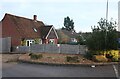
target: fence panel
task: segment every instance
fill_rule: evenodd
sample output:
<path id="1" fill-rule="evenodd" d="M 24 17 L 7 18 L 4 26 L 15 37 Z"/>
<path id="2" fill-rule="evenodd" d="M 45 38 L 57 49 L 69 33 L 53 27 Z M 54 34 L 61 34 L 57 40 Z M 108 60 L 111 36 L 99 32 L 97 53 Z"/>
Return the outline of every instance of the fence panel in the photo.
<path id="1" fill-rule="evenodd" d="M 87 50 L 86 46 L 84 45 L 80 45 L 79 48 L 79 53 L 81 54 L 85 54 Z"/>
<path id="2" fill-rule="evenodd" d="M 40 44 L 42 45 L 38 44 L 34 44 L 36 45 L 31 45 L 30 48 L 30 52 L 35 53 L 41 52 L 41 53 L 45 52 L 45 44 Z"/>
<path id="3" fill-rule="evenodd" d="M 43 52 L 50 53 L 57 53 L 70 54 L 85 54 L 86 52 L 86 46 L 84 45 L 73 45 L 61 44 L 58 46 L 59 45 L 46 44 L 42 44 L 40 45 L 36 44 L 34 45 L 29 46 L 31 47 L 25 46 L 19 46 L 17 50 L 19 52 L 25 52 L 38 53 L 45 53 Z"/>
<path id="4" fill-rule="evenodd" d="M 61 53 L 70 54 L 79 54 L 79 45 L 62 45 L 64 44 L 60 45 L 60 51 Z"/>
<path id="5" fill-rule="evenodd" d="M 19 46 L 17 47 L 16 48 L 16 52 L 25 53 L 30 51 L 30 47 L 28 46 Z"/>
<path id="6" fill-rule="evenodd" d="M 59 49 L 57 45 L 53 45 L 50 44 L 46 45 L 45 46 L 45 52 L 54 53 L 59 53 Z"/>
<path id="7" fill-rule="evenodd" d="M 0 49 L 0 53 L 7 53 L 11 51 L 11 37 L 6 37 L 8 38 L 0 38 L 0 46 L 1 44 Z"/>

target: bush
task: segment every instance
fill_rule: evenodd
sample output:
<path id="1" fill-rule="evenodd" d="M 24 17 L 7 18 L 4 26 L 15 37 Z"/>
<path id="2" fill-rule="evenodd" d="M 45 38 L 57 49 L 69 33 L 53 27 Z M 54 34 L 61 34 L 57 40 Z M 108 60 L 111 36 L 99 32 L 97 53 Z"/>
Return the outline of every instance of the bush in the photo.
<path id="1" fill-rule="evenodd" d="M 113 57 L 113 55 L 109 54 L 104 55 L 107 57 L 105 58 L 112 59 Z"/>
<path id="2" fill-rule="evenodd" d="M 94 61 L 99 62 L 107 62 L 109 60 L 103 55 L 94 55 L 93 58 Z"/>
<path id="3" fill-rule="evenodd" d="M 83 56 L 86 58 L 91 60 L 93 56 L 93 54 L 89 52 L 88 52 Z"/>
<path id="4" fill-rule="evenodd" d="M 98 55 L 99 54 L 98 51 L 91 51 L 87 52 L 84 56 L 86 58 L 92 60 L 92 59 L 94 55 Z"/>
<path id="5" fill-rule="evenodd" d="M 85 56 L 86 58 L 91 60 L 91 59 L 95 58 L 92 56 L 96 55 L 100 56 L 98 55 L 104 55 L 108 60 L 109 61 L 118 62 L 120 57 L 119 54 L 119 50 L 111 50 L 109 51 L 91 51 L 87 52 Z"/>
<path id="6" fill-rule="evenodd" d="M 39 59 L 43 57 L 42 54 L 37 54 L 39 55 L 30 53 L 29 55 L 31 59 Z"/>
<path id="7" fill-rule="evenodd" d="M 104 51 L 104 55 L 110 60 L 114 62 L 118 62 L 119 60 L 119 51 L 117 50 L 111 50 L 109 51 Z"/>
<path id="8" fill-rule="evenodd" d="M 79 56 L 72 56 L 74 57 L 68 56 L 66 58 L 67 62 L 75 62 L 73 63 L 79 62 L 78 57 Z"/>
<path id="9" fill-rule="evenodd" d="M 31 56 L 33 54 L 31 53 L 28 55 Z"/>

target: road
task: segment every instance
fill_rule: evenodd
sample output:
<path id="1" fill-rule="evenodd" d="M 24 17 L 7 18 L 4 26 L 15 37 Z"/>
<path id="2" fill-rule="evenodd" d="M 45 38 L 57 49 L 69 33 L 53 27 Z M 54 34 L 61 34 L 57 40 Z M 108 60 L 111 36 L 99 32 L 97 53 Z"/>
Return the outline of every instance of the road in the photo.
<path id="1" fill-rule="evenodd" d="M 112 65 L 106 66 L 97 66 L 94 68 L 93 68 L 89 66 L 75 66 L 77 67 L 73 66 L 58 66 L 42 65 L 35 64 L 21 63 L 3 63 L 2 66 L 2 76 L 5 77 L 116 77 L 115 69 L 113 68 L 116 68 L 117 70 L 117 65 L 114 67 Z"/>

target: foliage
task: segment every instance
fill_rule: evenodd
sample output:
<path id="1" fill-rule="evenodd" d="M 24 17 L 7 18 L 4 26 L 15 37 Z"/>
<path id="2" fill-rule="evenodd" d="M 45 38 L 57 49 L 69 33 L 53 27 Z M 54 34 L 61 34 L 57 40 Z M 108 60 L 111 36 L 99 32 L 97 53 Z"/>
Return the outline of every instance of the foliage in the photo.
<path id="1" fill-rule="evenodd" d="M 39 44 L 40 43 L 40 39 L 37 38 L 33 41 L 35 41 L 35 44 Z"/>
<path id="2" fill-rule="evenodd" d="M 105 51 L 103 52 L 106 57 L 111 61 L 118 61 L 119 57 L 119 50 L 112 50 L 108 51 Z"/>
<path id="3" fill-rule="evenodd" d="M 92 60 L 93 56 L 96 55 L 101 55 L 100 51 L 94 51 L 90 50 L 83 56 L 86 58 Z"/>
<path id="4" fill-rule="evenodd" d="M 68 42 L 70 38 L 61 31 L 59 31 L 58 34 L 59 38 L 58 43 L 60 44 L 64 44 L 68 43 Z"/>
<path id="5" fill-rule="evenodd" d="M 24 46 L 26 45 L 26 40 L 25 39 L 21 41 L 21 45 Z"/>
<path id="6" fill-rule="evenodd" d="M 86 39 L 90 37 L 91 36 L 91 32 L 82 32 L 84 33 L 80 32 L 77 34 L 81 35 L 77 37 L 78 43 L 81 45 L 86 45 Z"/>
<path id="7" fill-rule="evenodd" d="M 86 43 L 88 48 L 90 49 L 88 50 L 99 51 L 97 50 L 101 51 L 106 50 L 117 49 L 118 45 L 117 44 L 117 37 L 116 26 L 116 22 L 111 21 L 107 21 L 106 19 L 101 18 L 99 22 L 98 21 L 98 26 L 96 26 L 92 27 L 92 33 L 90 37 L 86 39 L 88 41 Z"/>
<path id="8" fill-rule="evenodd" d="M 118 48 L 120 48 L 120 42 L 118 45 Z"/>
<path id="9" fill-rule="evenodd" d="M 120 37 L 118 37 L 118 48 L 120 48 Z"/>
<path id="10" fill-rule="evenodd" d="M 31 59 L 39 59 L 43 57 L 42 54 L 36 54 L 30 53 L 29 55 Z"/>
<path id="11" fill-rule="evenodd" d="M 74 29 L 74 24 L 73 20 L 70 19 L 68 15 L 67 17 L 64 18 L 64 27 L 61 28 L 69 31 L 75 30 Z"/>
<path id="12" fill-rule="evenodd" d="M 65 44 L 74 45 L 78 45 L 78 43 L 76 42 L 70 42 Z"/>
<path id="13" fill-rule="evenodd" d="M 93 58 L 94 61 L 99 62 L 107 62 L 109 60 L 103 55 L 94 55 Z"/>
<path id="14" fill-rule="evenodd" d="M 72 56 L 74 57 L 70 56 L 66 56 L 67 63 L 68 62 L 75 62 L 73 63 L 79 62 L 78 57 L 79 56 Z"/>
<path id="15" fill-rule="evenodd" d="M 85 45 L 86 44 L 86 40 L 81 37 L 83 36 L 78 36 L 77 39 L 78 40 L 78 44 L 83 45 Z"/>

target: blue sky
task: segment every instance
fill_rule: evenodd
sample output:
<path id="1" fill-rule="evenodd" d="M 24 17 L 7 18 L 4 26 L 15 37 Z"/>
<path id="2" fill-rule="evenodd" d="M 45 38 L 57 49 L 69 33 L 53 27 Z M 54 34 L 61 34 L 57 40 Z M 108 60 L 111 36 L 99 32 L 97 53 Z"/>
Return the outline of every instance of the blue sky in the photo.
<path id="1" fill-rule="evenodd" d="M 8 13 L 20 16 L 25 17 L 32 19 L 34 14 L 37 15 L 37 19 L 44 22 L 45 24 L 50 25 L 55 25 L 53 26 L 57 29 L 63 27 L 64 17 L 69 16 L 74 21 L 75 29 L 78 33 L 80 31 L 84 32 L 88 32 L 91 31 L 91 26 L 97 25 L 97 23 L 100 19 L 101 17 L 104 18 L 106 17 L 106 1 L 108 0 L 1 0 L 0 3 L 0 20 L 2 19 L 5 13 Z M 112 19 L 117 21 L 118 19 L 118 1 L 120 0 L 109 0 L 109 15 L 108 13 L 109 21 L 111 17 Z"/>

